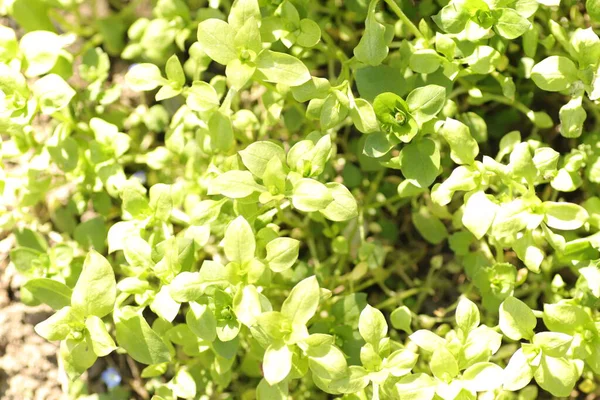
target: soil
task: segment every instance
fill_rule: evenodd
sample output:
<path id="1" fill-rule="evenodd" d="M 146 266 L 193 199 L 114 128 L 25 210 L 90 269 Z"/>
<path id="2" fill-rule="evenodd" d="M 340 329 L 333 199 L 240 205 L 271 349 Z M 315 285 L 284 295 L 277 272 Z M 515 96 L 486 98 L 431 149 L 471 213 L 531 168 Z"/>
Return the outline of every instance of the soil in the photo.
<path id="1" fill-rule="evenodd" d="M 61 400 L 67 398 L 62 389 L 61 382 L 65 382 L 65 377 L 60 376 L 57 358 L 58 350 L 58 344 L 49 342 L 37 335 L 33 330 L 33 326 L 50 316 L 53 312 L 51 308 L 45 305 L 30 307 L 20 303 L 17 292 L 13 290 L 18 283 L 18 276 L 8 268 L 8 260 L 6 252 L 0 249 L 0 399 L 7 400 Z"/>

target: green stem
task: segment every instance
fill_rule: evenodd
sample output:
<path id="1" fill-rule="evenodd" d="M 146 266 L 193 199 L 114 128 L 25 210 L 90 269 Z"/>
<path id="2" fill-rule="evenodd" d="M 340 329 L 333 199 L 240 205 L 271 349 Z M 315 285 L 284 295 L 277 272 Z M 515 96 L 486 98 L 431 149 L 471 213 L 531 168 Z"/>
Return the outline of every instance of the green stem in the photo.
<path id="1" fill-rule="evenodd" d="M 417 27 L 406 15 L 402 10 L 395 2 L 394 0 L 384 0 L 390 8 L 408 28 L 416 37 L 421 39 L 425 39 L 424 35 L 420 31 Z"/>
<path id="2" fill-rule="evenodd" d="M 390 297 L 382 302 L 374 306 L 379 309 L 388 308 L 386 307 L 395 306 L 399 302 L 405 299 L 416 295 L 421 292 L 424 288 L 412 288 L 405 291 L 399 293 L 392 297 Z"/>

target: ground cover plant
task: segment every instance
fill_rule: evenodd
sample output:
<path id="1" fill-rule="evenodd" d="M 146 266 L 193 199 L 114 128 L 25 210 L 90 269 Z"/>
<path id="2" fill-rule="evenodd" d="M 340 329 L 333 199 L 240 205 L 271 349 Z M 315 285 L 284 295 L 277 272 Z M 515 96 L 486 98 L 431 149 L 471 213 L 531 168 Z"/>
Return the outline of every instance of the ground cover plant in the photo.
<path id="1" fill-rule="evenodd" d="M 0 34 L 1 242 L 10 246 L 8 267 L 22 279 L 16 298 L 28 305 L 47 304 L 55 313 L 35 326 L 35 333 L 59 345 L 59 366 L 66 376 L 65 396 L 84 399 L 330 399 L 376 400 L 594 398 L 600 394 L 600 37 L 600 1 L 548 0 L 268 0 L 159 0 L 154 1 L 2 0 Z M 101 368 L 103 386 L 94 385 L 90 368 Z"/>

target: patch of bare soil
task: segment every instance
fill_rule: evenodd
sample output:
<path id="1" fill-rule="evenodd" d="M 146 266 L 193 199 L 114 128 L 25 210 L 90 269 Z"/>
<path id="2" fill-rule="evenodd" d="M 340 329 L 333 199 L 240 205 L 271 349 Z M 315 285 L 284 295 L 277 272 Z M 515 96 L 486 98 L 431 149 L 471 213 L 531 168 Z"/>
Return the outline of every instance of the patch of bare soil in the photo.
<path id="1" fill-rule="evenodd" d="M 12 296 L 11 280 L 15 275 L 6 269 L 7 259 L 0 260 L 0 400 L 62 400 L 67 398 L 62 389 L 60 382 L 65 380 L 60 379 L 57 359 L 58 353 L 58 347 L 56 343 L 51 343 L 40 337 L 33 331 L 33 326 L 51 315 L 53 311 L 47 306 L 28 307 Z"/>

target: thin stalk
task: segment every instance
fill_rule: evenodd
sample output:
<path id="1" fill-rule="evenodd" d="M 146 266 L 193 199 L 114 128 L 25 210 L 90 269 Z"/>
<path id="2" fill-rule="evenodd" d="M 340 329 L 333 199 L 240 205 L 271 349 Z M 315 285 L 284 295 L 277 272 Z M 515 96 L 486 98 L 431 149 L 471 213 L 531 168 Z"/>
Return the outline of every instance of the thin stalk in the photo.
<path id="1" fill-rule="evenodd" d="M 390 8 L 408 28 L 416 37 L 421 39 L 425 39 L 424 35 L 420 31 L 417 27 L 406 15 L 402 10 L 395 2 L 394 0 L 384 0 Z"/>

